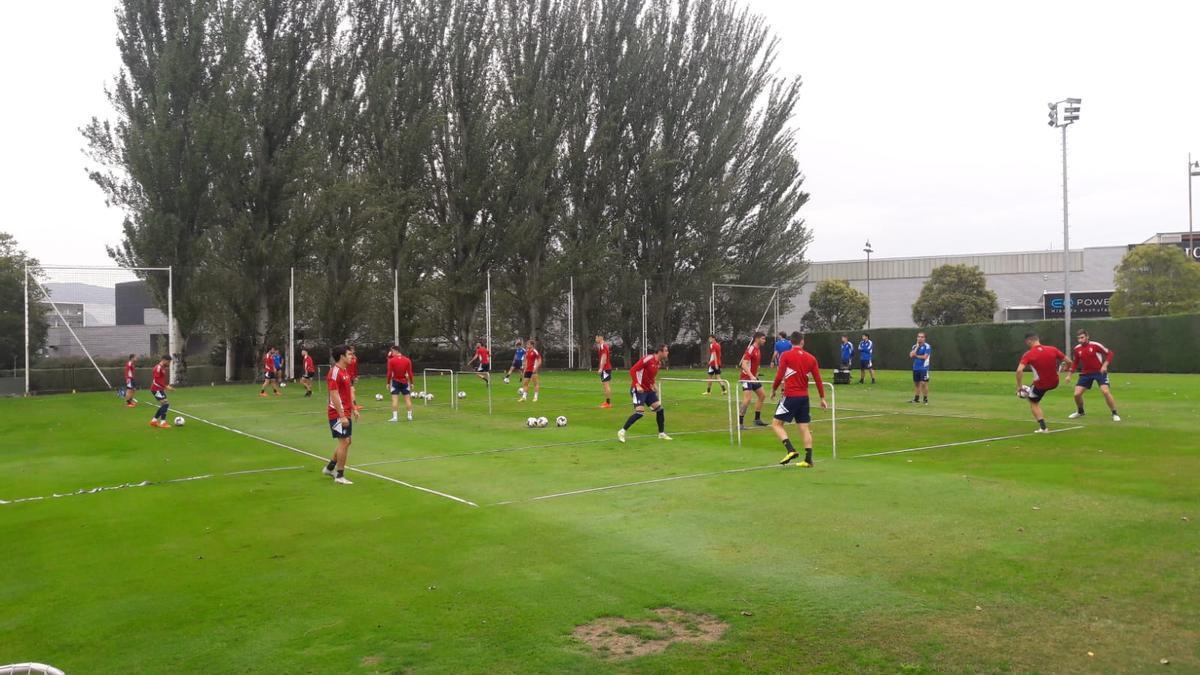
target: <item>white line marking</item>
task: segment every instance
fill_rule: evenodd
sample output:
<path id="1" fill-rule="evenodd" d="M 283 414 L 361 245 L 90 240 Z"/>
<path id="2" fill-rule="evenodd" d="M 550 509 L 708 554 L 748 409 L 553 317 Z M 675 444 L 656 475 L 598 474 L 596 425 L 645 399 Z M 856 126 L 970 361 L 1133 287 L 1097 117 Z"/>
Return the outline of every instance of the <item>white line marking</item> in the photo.
<path id="1" fill-rule="evenodd" d="M 1036 435 L 1037 431 L 1026 433 L 964 441 L 896 450 L 858 455 L 853 456 L 849 458 L 865 458 L 907 453 L 928 450 L 984 443 L 1018 438 Z M 1085 428 L 1082 426 L 1075 426 L 1052 430 L 1046 433 L 1060 433 Z"/>
<path id="2" fill-rule="evenodd" d="M 506 505 L 522 502 L 532 502 L 541 501 L 563 497 L 618 489 L 630 487 L 690 479 L 774 469 L 786 469 L 790 467 L 777 464 L 758 466 L 661 478 L 577 490 L 523 499 L 505 501 L 494 504 L 495 506 Z"/>
<path id="3" fill-rule="evenodd" d="M 324 457 L 263 437 L 220 424 L 175 408 L 176 413 L 193 419 L 205 424 L 272 445 L 299 454 L 316 459 L 324 463 L 329 460 Z M 476 503 L 459 497 L 376 473 L 347 465 L 346 470 L 361 473 L 382 480 L 461 503 L 473 507 L 478 507 Z"/>
<path id="4" fill-rule="evenodd" d="M 217 474 L 208 474 L 157 481 L 142 481 L 134 483 L 127 483 L 111 486 L 103 486 L 92 488 L 82 488 L 73 492 L 65 493 L 54 493 L 46 497 L 41 496 L 22 498 L 8 501 L 0 499 L 0 505 L 67 497 L 126 489 L 196 481 L 219 477 L 227 477 L 303 469 L 303 466 L 292 466 L 247 470 Z"/>

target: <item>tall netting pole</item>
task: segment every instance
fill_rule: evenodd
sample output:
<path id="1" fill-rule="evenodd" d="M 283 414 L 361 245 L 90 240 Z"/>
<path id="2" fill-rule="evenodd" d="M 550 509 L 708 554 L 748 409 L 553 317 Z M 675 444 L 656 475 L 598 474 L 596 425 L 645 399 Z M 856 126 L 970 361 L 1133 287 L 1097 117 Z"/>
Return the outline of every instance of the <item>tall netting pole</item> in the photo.
<path id="1" fill-rule="evenodd" d="M 25 368 L 24 379 L 24 390 L 25 396 L 30 396 L 30 334 L 29 311 L 29 269 L 28 264 L 25 265 L 24 288 L 24 364 Z"/>
<path id="2" fill-rule="evenodd" d="M 575 354 L 576 348 L 574 330 L 574 281 L 573 276 L 570 278 L 568 302 L 568 344 L 569 348 L 568 355 L 568 370 L 575 370 Z"/>
<path id="3" fill-rule="evenodd" d="M 294 267 L 289 269 L 290 276 L 289 285 L 289 307 L 288 342 L 286 353 L 287 367 L 285 375 L 288 380 L 294 380 L 295 374 L 294 370 L 295 358 L 294 350 L 295 340 L 295 282 Z"/>
<path id="4" fill-rule="evenodd" d="M 168 318 L 167 324 L 168 338 L 168 351 L 172 359 L 170 363 L 169 381 L 173 384 L 178 384 L 178 356 L 175 343 L 176 327 L 173 314 L 173 266 L 168 266 L 167 270 L 168 274 L 168 292 L 167 296 Z"/>
<path id="5" fill-rule="evenodd" d="M 485 334 L 486 348 L 492 357 L 491 361 L 495 365 L 495 359 L 492 353 L 492 301 L 491 274 L 489 269 L 487 273 L 487 292 L 485 300 Z M 489 415 L 493 413 L 493 405 L 491 381 L 491 375 L 488 376 L 487 387 Z"/>
<path id="6" fill-rule="evenodd" d="M 642 331 L 640 348 L 642 353 L 647 353 L 648 347 L 648 280 L 644 280 L 644 287 L 642 299 Z"/>
<path id="7" fill-rule="evenodd" d="M 399 290 L 398 269 L 394 269 L 393 304 L 393 344 L 399 345 Z M 489 288 L 490 286 L 490 270 L 489 272 Z M 490 292 L 489 294 L 489 303 L 490 301 Z"/>
<path id="8" fill-rule="evenodd" d="M 709 307 L 710 319 L 710 334 L 715 335 L 715 293 L 716 285 L 714 281 L 711 286 Z"/>

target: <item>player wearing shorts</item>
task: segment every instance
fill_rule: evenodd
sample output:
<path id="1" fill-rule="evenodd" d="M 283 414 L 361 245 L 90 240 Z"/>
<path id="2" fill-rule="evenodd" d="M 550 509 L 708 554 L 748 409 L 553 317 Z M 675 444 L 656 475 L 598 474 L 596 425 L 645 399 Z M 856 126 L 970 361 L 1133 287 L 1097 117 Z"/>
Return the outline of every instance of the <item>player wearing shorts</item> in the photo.
<path id="1" fill-rule="evenodd" d="M 598 357 L 598 372 L 605 398 L 600 407 L 604 409 L 611 409 L 611 392 L 612 366 L 611 347 L 603 335 L 597 335 L 595 339 L 597 347 Z"/>
<path id="2" fill-rule="evenodd" d="M 706 390 L 702 395 L 707 396 L 711 394 L 712 383 L 715 381 L 719 383 L 723 395 L 727 395 L 727 388 L 724 382 L 720 377 L 721 373 L 722 357 L 722 349 L 718 340 L 715 335 L 709 335 L 707 370 L 707 386 Z"/>
<path id="3" fill-rule="evenodd" d="M 124 397 L 125 405 L 131 408 L 136 407 L 137 401 L 134 396 L 137 387 L 135 378 L 136 358 L 134 354 L 130 354 L 124 368 Z"/>
<path id="4" fill-rule="evenodd" d="M 169 368 L 172 357 L 168 355 L 163 355 L 153 369 L 152 374 L 151 394 L 159 405 L 158 409 L 150 422 L 150 426 L 160 428 L 169 428 L 170 426 L 167 420 L 167 415 L 170 405 L 166 392 L 174 390 L 169 381 Z"/>
<path id="5" fill-rule="evenodd" d="M 509 383 L 511 374 L 515 371 L 520 373 L 524 373 L 523 369 L 526 352 L 523 339 L 517 338 L 515 345 L 514 357 L 510 366 L 505 373 L 504 380 L 505 385 Z"/>
<path id="6" fill-rule="evenodd" d="M 352 435 L 352 422 L 359 419 L 359 413 L 352 405 L 352 386 L 348 368 L 350 363 L 350 352 L 347 346 L 342 345 L 334 348 L 331 355 L 333 364 L 326 378 L 328 391 L 328 420 L 332 435 L 337 442 L 333 457 L 322 470 L 325 475 L 334 477 L 335 484 L 349 485 L 353 482 L 343 477 Z"/>
<path id="7" fill-rule="evenodd" d="M 873 355 L 874 345 L 868 333 L 863 333 L 859 345 L 858 343 L 860 375 L 859 384 L 864 384 L 865 376 L 868 371 L 870 372 L 872 385 L 876 383 L 876 373 L 873 364 Z"/>
<path id="8" fill-rule="evenodd" d="M 756 332 L 750 344 L 747 348 L 739 364 L 740 373 L 739 380 L 742 391 L 742 402 L 740 406 L 739 419 L 740 426 L 745 429 L 744 417 L 749 407 L 752 396 L 756 396 L 754 425 L 764 427 L 768 425 L 761 420 L 761 413 L 765 398 L 762 385 L 758 380 L 758 375 L 761 359 L 761 348 L 766 340 L 766 334 L 761 332 Z"/>
<path id="9" fill-rule="evenodd" d="M 411 387 L 414 380 L 413 366 L 410 358 L 402 354 L 401 349 L 398 345 L 392 345 L 388 353 L 386 378 L 391 396 L 392 404 L 392 416 L 389 422 L 398 422 L 399 398 L 404 398 L 408 421 L 413 421 L 413 406 L 411 396 Z"/>
<path id="10" fill-rule="evenodd" d="M 267 397 L 266 389 L 269 384 L 272 387 L 275 395 L 278 396 L 282 395 L 276 379 L 277 366 L 274 356 L 275 352 L 275 348 L 270 346 L 264 355 L 263 360 L 263 383 L 260 389 L 260 397 Z"/>
<path id="11" fill-rule="evenodd" d="M 487 384 L 490 384 L 490 370 L 491 366 L 490 359 L 490 352 L 481 341 L 477 341 L 474 355 L 468 362 L 468 368 L 473 362 L 479 361 L 476 370 L 476 376 Z"/>
<path id="12" fill-rule="evenodd" d="M 914 396 L 912 403 L 921 403 L 928 404 L 928 385 L 930 377 L 931 346 L 926 341 L 926 336 L 924 332 L 919 332 L 916 338 L 917 342 L 913 346 L 909 355 L 912 360 L 912 364 L 914 388 Z"/>
<path id="13" fill-rule="evenodd" d="M 312 383 L 317 374 L 314 362 L 310 354 L 306 349 L 302 349 L 301 353 L 303 366 L 303 373 L 301 381 L 306 390 L 305 397 L 312 398 Z"/>
<path id="14" fill-rule="evenodd" d="M 1030 404 L 1031 412 L 1039 426 L 1036 433 L 1046 433 L 1047 429 L 1041 403 L 1047 393 L 1058 387 L 1060 364 L 1069 363 L 1068 357 L 1054 346 L 1040 344 L 1040 337 L 1035 333 L 1027 333 L 1024 340 L 1029 350 L 1021 357 L 1016 373 L 1017 396 L 1026 396 Z M 1034 373 L 1034 380 L 1030 391 L 1026 394 L 1023 386 L 1024 372 L 1027 367 Z"/>
<path id="15" fill-rule="evenodd" d="M 1074 399 L 1078 409 L 1068 417 L 1074 419 L 1085 415 L 1083 399 L 1085 390 L 1090 390 L 1094 383 L 1098 386 L 1110 410 L 1113 422 L 1121 422 L 1114 399 L 1110 389 L 1108 373 L 1109 366 L 1114 356 L 1113 352 L 1100 343 L 1090 340 L 1090 336 L 1086 330 L 1080 330 L 1077 335 L 1078 345 L 1073 349 L 1074 359 L 1067 377 L 1068 383 L 1076 367 L 1081 371 L 1074 390 Z"/>
<path id="16" fill-rule="evenodd" d="M 276 348 L 274 352 L 273 361 L 274 361 L 276 382 L 282 387 L 285 386 L 283 380 L 283 358 L 281 352 Z"/>
<path id="17" fill-rule="evenodd" d="M 788 340 L 794 347 L 781 356 L 773 383 L 771 399 L 775 400 L 780 384 L 784 389 L 784 397 L 777 407 L 772 424 L 773 430 L 786 449 L 786 455 L 780 463 L 785 465 L 799 457 L 786 430 L 785 424 L 794 422 L 799 426 L 805 450 L 805 458 L 798 466 L 810 469 L 814 464 L 812 455 L 813 441 L 810 425 L 811 420 L 808 384 L 810 376 L 817 387 L 821 409 L 827 408 L 824 385 L 817 360 L 803 349 L 804 337 L 800 332 L 793 332 Z"/>
<path id="18" fill-rule="evenodd" d="M 850 371 L 854 350 L 854 346 L 846 335 L 842 335 L 840 347 L 840 367 L 846 371 Z"/>
<path id="19" fill-rule="evenodd" d="M 525 402 L 531 385 L 533 389 L 533 401 L 537 403 L 540 390 L 540 367 L 542 360 L 542 356 L 536 347 L 537 341 L 532 338 L 527 341 L 524 357 L 522 383 L 519 390 L 520 396 L 519 402 Z"/>
<path id="20" fill-rule="evenodd" d="M 626 431 L 645 415 L 647 407 L 656 413 L 659 439 L 669 441 L 673 439 L 665 433 L 665 414 L 659 396 L 659 390 L 656 380 L 657 374 L 662 364 L 666 362 L 669 355 L 668 345 L 662 343 L 656 352 L 650 353 L 638 360 L 630 370 L 631 380 L 631 390 L 634 412 L 618 432 L 618 441 L 626 443 Z"/>

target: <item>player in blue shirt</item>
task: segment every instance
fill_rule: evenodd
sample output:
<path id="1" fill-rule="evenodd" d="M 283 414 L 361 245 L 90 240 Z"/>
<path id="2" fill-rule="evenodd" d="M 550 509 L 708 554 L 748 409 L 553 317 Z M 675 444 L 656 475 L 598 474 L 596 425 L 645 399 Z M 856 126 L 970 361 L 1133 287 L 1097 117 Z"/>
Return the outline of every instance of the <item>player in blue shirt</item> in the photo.
<path id="1" fill-rule="evenodd" d="M 282 367 L 283 363 L 283 356 L 277 349 L 273 357 L 275 366 L 276 376 L 276 381 L 279 386 L 284 386 L 283 379 L 283 371 Z"/>
<path id="2" fill-rule="evenodd" d="M 780 357 L 792 349 L 791 341 L 786 332 L 780 332 L 778 338 L 775 342 L 771 365 L 777 367 Z"/>
<path id="3" fill-rule="evenodd" d="M 847 371 L 851 368 L 851 364 L 854 348 L 847 335 L 841 335 L 840 367 Z"/>
<path id="4" fill-rule="evenodd" d="M 913 346 L 910 352 L 912 362 L 914 389 L 914 398 L 911 403 L 921 403 L 928 404 L 928 384 L 930 377 L 931 346 L 926 341 L 926 333 L 920 332 L 916 336 L 917 342 Z"/>
<path id="5" fill-rule="evenodd" d="M 524 344 L 524 340 L 518 337 L 515 344 L 515 351 L 512 363 L 505 373 L 503 380 L 506 385 L 510 382 L 511 373 L 515 370 L 520 373 L 524 372 L 523 368 L 526 350 Z"/>
<path id="6" fill-rule="evenodd" d="M 858 346 L 860 371 L 860 377 L 859 384 L 863 384 L 867 372 L 870 372 L 872 385 L 876 383 L 876 373 L 873 364 L 873 356 L 874 344 L 870 337 L 869 333 L 863 333 L 862 338 Z"/>

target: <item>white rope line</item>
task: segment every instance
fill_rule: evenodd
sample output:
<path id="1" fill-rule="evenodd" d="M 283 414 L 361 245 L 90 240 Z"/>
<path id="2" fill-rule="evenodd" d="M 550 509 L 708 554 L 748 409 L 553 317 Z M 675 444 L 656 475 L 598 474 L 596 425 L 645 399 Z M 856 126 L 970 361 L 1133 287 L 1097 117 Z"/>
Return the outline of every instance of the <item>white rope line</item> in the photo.
<path id="1" fill-rule="evenodd" d="M 912 452 L 992 442 L 1037 435 L 1038 432 L 1030 432 L 1026 433 L 956 442 L 881 452 L 853 456 L 849 458 L 865 458 L 908 453 Z M 1042 433 L 1060 433 L 1085 428 L 1082 426 L 1074 426 L 1052 430 Z"/>
<path id="2" fill-rule="evenodd" d="M 205 474 L 194 476 L 156 481 L 145 480 L 134 483 L 123 483 L 118 485 L 89 488 L 83 488 L 67 493 L 54 493 L 50 495 L 21 498 L 9 500 L 0 499 L 0 505 L 11 504 L 99 493 L 126 489 L 195 481 L 221 477 L 228 477 L 285 471 L 299 470 L 305 468 L 301 466 L 290 466 L 261 469 L 256 469 L 214 474 Z"/>
<path id="3" fill-rule="evenodd" d="M 667 477 L 577 490 L 546 495 L 525 499 L 512 500 L 495 503 L 494 506 L 508 505 L 523 502 L 536 502 L 565 497 L 644 485 L 699 478 L 757 471 L 772 469 L 788 469 L 786 465 L 773 464 L 771 465 L 759 466 Z"/>
<path id="4" fill-rule="evenodd" d="M 312 453 L 266 438 L 211 421 L 175 408 L 176 413 L 215 427 L 309 457 L 319 460 L 323 463 L 327 462 L 328 458 Z M 361 473 L 382 480 L 461 503 L 473 507 L 478 507 L 476 503 L 453 495 L 386 476 L 347 465 L 346 470 Z"/>

